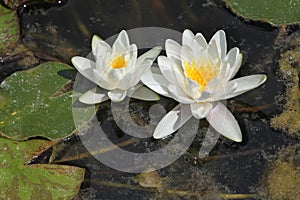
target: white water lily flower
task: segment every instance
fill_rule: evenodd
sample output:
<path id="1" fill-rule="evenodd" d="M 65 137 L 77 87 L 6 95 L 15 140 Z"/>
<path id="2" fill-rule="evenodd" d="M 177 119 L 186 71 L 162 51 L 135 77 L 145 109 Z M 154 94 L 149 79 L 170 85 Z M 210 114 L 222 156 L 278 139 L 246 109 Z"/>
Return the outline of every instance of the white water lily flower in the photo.
<path id="1" fill-rule="evenodd" d="M 72 58 L 72 62 L 76 69 L 85 77 L 99 86 L 88 91 L 78 98 L 80 101 L 87 104 L 93 104 L 102 102 L 110 98 L 114 102 L 120 102 L 127 96 L 138 99 L 154 101 L 159 99 L 158 95 L 149 89 L 143 86 L 139 87 L 138 84 L 143 74 L 148 71 L 154 61 L 161 51 L 161 47 L 155 47 L 137 58 L 137 45 L 129 43 L 129 39 L 126 31 L 122 30 L 118 36 L 112 47 L 102 40 L 97 36 L 92 37 L 92 51 L 94 58 L 94 60 L 78 56 Z"/>
<path id="2" fill-rule="evenodd" d="M 198 119 L 205 118 L 215 130 L 224 136 L 230 139 L 238 142 L 242 141 L 242 136 L 240 128 L 233 115 L 221 101 L 230 98 L 237 96 L 257 87 L 266 81 L 267 77 L 264 75 L 252 75 L 231 80 L 235 76 L 241 65 L 242 61 L 242 56 L 236 47 L 232 49 L 227 53 L 227 47 L 225 33 L 223 30 L 217 31 L 208 44 L 202 34 L 198 33 L 195 35 L 189 30 L 184 30 L 182 40 L 182 46 L 169 38 L 165 44 L 167 57 L 163 56 L 158 57 L 159 68 L 153 68 L 142 77 L 142 82 L 153 90 L 162 95 L 173 98 L 180 103 L 161 120 L 154 131 L 154 138 L 163 138 L 177 130 L 193 116 Z"/>

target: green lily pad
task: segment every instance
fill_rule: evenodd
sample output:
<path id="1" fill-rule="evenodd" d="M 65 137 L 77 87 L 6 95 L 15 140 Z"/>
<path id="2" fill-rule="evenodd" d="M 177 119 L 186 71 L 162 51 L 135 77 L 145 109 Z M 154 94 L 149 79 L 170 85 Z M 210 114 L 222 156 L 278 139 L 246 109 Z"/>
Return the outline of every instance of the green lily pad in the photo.
<path id="1" fill-rule="evenodd" d="M 55 165 L 45 164 L 39 164 L 27 165 L 26 163 L 36 154 L 35 152 L 40 151 L 49 144 L 49 141 L 41 140 L 31 140 L 20 142 L 9 140 L 4 138 L 0 138 L 0 199 L 70 199 L 76 196 L 84 177 L 84 169 L 72 166 Z"/>
<path id="2" fill-rule="evenodd" d="M 7 6 L 11 8 L 15 8 L 22 4 L 27 2 L 28 1 L 30 0 L 4 0 L 4 2 Z"/>
<path id="3" fill-rule="evenodd" d="M 19 23 L 16 11 L 8 9 L 4 7 L 0 4 L 0 54 L 4 53 L 5 50 L 13 45 L 18 41 L 19 35 Z"/>
<path id="4" fill-rule="evenodd" d="M 19 6 L 24 4 L 28 2 L 45 2 L 54 3 L 58 1 L 59 0 L 4 0 L 4 2 L 8 7 L 13 8 L 17 8 Z"/>
<path id="5" fill-rule="evenodd" d="M 72 92 L 66 92 L 67 88 L 63 88 L 66 84 L 71 87 L 69 79 L 75 76 L 76 71 L 69 66 L 58 62 L 48 62 L 29 70 L 16 72 L 4 80 L 0 86 L 0 131 L 8 137 L 13 139 L 22 140 L 32 137 L 39 136 L 54 140 L 55 139 L 62 138 L 70 134 L 75 128 L 72 113 Z"/>
<path id="6" fill-rule="evenodd" d="M 277 26 L 291 24 L 295 24 L 300 23 L 300 0 L 224 0 L 226 4 L 234 13 L 247 19 L 258 21 L 267 22 L 273 25 Z"/>

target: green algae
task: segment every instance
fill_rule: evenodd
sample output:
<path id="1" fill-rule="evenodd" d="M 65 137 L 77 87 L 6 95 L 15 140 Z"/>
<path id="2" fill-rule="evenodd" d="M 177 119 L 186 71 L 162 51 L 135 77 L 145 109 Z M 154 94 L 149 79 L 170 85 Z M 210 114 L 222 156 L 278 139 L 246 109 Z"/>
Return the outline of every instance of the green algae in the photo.
<path id="1" fill-rule="evenodd" d="M 271 164 L 270 169 L 266 175 L 265 180 L 264 193 L 262 196 L 263 199 L 276 199 L 291 200 L 295 200 L 299 198 L 300 192 L 300 172 L 299 168 L 300 166 L 299 145 L 294 146 L 290 146 L 280 151 L 279 155 L 275 161 Z"/>
<path id="2" fill-rule="evenodd" d="M 281 130 L 288 133 L 293 136 L 299 137 L 300 135 L 300 91 L 298 83 L 299 81 L 298 75 L 300 68 L 300 48 L 299 46 L 294 49 L 286 51 L 281 54 L 281 58 L 279 61 L 279 72 L 283 79 L 287 81 L 286 86 L 285 98 L 286 102 L 283 112 L 271 119 L 271 125 L 274 129 Z M 298 42 L 300 45 L 299 37 L 293 42 Z"/>

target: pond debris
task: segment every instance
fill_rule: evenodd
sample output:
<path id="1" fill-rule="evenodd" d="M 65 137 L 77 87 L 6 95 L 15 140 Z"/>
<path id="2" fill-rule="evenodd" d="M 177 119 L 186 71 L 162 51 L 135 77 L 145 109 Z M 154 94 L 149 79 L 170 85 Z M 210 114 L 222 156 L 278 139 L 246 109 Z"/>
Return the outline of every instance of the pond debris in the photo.
<path id="1" fill-rule="evenodd" d="M 264 182 L 264 186 L 262 188 L 260 192 L 260 196 L 264 199 L 283 199 L 294 200 L 299 199 L 300 191 L 300 149 L 300 144 L 293 146 L 289 146 L 279 152 L 277 159 L 272 163 L 267 172 Z"/>
<path id="2" fill-rule="evenodd" d="M 163 180 L 160 176 L 157 171 L 152 171 L 148 172 L 144 172 L 136 176 L 135 180 L 137 181 L 140 186 L 147 188 L 155 188 L 159 189 L 162 188 L 163 184 Z"/>
<path id="3" fill-rule="evenodd" d="M 27 48 L 23 43 L 19 43 L 13 48 L 9 49 L 9 51 L 7 51 L 6 55 L 3 59 L 3 62 L 13 62 L 17 61 L 18 65 L 21 67 L 27 67 L 35 65 L 38 63 L 38 59 L 37 58 L 34 54 L 34 52 Z"/>
<path id="4" fill-rule="evenodd" d="M 299 88 L 300 52 L 300 46 L 299 48 L 300 40 L 300 36 L 296 34 L 296 38 L 294 40 L 290 40 L 289 43 L 295 45 L 295 43 L 298 43 L 294 49 L 285 51 L 281 54 L 281 58 L 279 61 L 279 72 L 281 76 L 286 82 L 286 87 L 285 98 L 286 104 L 285 104 L 283 112 L 271 119 L 271 126 L 275 129 L 284 131 L 294 136 L 299 137 L 300 135 L 300 95 Z"/>

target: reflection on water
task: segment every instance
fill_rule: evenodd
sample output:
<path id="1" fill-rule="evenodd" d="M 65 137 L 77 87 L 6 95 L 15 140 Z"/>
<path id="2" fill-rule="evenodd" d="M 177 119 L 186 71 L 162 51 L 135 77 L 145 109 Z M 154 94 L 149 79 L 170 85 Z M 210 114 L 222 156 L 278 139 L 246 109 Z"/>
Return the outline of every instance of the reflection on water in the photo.
<path id="1" fill-rule="evenodd" d="M 274 157 L 279 148 L 297 142 L 283 133 L 277 132 L 270 128 L 269 119 L 280 112 L 282 108 L 276 103 L 283 94 L 284 88 L 283 82 L 276 77 L 277 51 L 273 46 L 278 33 L 277 29 L 265 25 L 246 23 L 226 10 L 223 4 L 216 0 L 192 0 L 188 1 L 156 0 L 139 1 L 135 0 L 122 1 L 118 0 L 106 1 L 102 0 L 71 0 L 60 6 L 44 6 L 34 4 L 20 10 L 22 34 L 22 39 L 29 50 L 42 53 L 39 62 L 53 58 L 68 62 L 73 55 L 87 55 L 90 50 L 90 39 L 93 34 L 99 34 L 103 39 L 116 34 L 121 30 L 148 26 L 163 27 L 180 31 L 188 28 L 195 32 L 202 32 L 205 37 L 209 38 L 219 29 L 225 30 L 229 49 L 236 46 L 240 48 L 244 57 L 244 62 L 237 76 L 261 73 L 267 74 L 269 79 L 264 86 L 243 95 L 227 102 L 241 126 L 244 141 L 236 144 L 222 137 L 209 156 L 203 159 L 197 159 L 198 152 L 207 123 L 203 120 L 200 124 L 197 137 L 186 154 L 173 164 L 159 171 L 157 178 L 161 179 L 159 190 L 147 187 L 135 179 L 136 175 L 119 172 L 102 165 L 91 156 L 77 160 L 67 158 L 86 152 L 79 141 L 65 142 L 60 149 L 62 153 L 56 155 L 56 161 L 81 166 L 87 168 L 87 174 L 81 190 L 81 199 L 179 199 L 217 199 L 221 197 L 226 198 L 222 193 L 256 194 L 258 189 L 263 183 L 263 178 L 268 168 L 268 160 Z M 99 109 L 98 117 L 109 138 L 116 144 L 131 138 L 123 133 L 114 122 L 109 108 L 110 104 L 102 104 Z M 131 151 L 142 152 L 146 150 L 151 151 L 166 144 L 169 140 L 159 141 L 151 139 L 144 139 L 123 148 Z M 140 124 L 147 123 L 148 117 L 148 109 L 152 105 L 134 100 L 131 104 L 131 114 L 133 119 Z M 160 102 L 168 111 L 177 104 L 163 97 Z M 246 195 L 240 198 L 250 197 Z"/>

